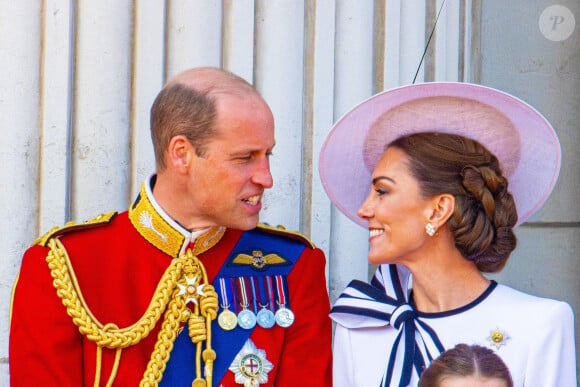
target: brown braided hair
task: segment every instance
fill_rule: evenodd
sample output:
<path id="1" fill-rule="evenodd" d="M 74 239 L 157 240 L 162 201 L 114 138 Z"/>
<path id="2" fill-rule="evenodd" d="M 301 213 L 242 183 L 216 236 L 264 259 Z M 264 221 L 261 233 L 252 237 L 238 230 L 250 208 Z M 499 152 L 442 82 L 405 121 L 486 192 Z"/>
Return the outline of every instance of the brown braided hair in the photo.
<path id="1" fill-rule="evenodd" d="M 508 189 L 508 181 L 503 175 L 497 158 L 482 145 L 475 141 L 458 135 L 439 133 L 417 133 L 397 139 L 387 146 L 400 149 L 408 156 L 410 173 L 418 180 L 421 194 L 425 197 L 446 193 L 455 196 L 455 211 L 448 221 L 449 227 L 454 236 L 456 247 L 466 259 L 473 261 L 481 272 L 497 272 L 503 268 L 510 254 L 516 248 L 516 238 L 512 229 L 517 221 L 517 211 L 514 200 Z"/>

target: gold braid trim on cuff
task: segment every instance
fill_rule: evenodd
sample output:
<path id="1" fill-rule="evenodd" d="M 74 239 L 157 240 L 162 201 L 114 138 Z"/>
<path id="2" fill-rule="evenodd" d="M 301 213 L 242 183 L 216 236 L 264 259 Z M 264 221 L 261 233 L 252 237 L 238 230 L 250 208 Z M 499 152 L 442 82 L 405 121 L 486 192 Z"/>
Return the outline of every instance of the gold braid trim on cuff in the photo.
<path id="1" fill-rule="evenodd" d="M 188 322 L 189 334 L 196 347 L 196 378 L 191 386 L 212 386 L 213 365 L 216 355 L 211 346 L 211 321 L 216 318 L 218 309 L 218 299 L 214 287 L 208 283 L 207 274 L 203 265 L 189 248 L 184 255 L 173 260 L 166 270 L 157 286 L 152 299 L 146 311 L 138 321 L 129 327 L 119 328 L 113 323 L 104 325 L 97 320 L 88 307 L 83 297 L 69 257 L 64 246 L 57 238 L 51 238 L 48 244 L 50 250 L 46 258 L 57 293 L 73 322 L 78 328 L 80 333 L 96 344 L 98 353 L 104 348 L 116 349 L 115 364 L 106 386 L 112 385 L 119 365 L 122 349 L 137 344 L 150 333 L 160 319 L 161 314 L 165 312 L 158 338 L 140 386 L 156 386 L 161 379 L 182 322 Z M 101 356 L 97 356 L 95 386 L 99 385 L 101 365 Z M 202 356 L 205 363 L 205 380 L 202 375 L 201 362 Z M 187 307 L 189 301 L 194 306 L 192 311 Z M 206 348 L 202 351 L 202 345 L 205 340 Z"/>

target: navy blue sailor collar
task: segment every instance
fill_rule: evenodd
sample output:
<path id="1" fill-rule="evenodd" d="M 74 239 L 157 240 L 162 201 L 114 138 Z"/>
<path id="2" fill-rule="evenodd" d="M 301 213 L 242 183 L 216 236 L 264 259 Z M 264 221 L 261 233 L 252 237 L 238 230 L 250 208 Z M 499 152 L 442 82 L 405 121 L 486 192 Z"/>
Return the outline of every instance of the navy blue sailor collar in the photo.
<path id="1" fill-rule="evenodd" d="M 417 313 L 409 301 L 409 289 L 410 273 L 408 269 L 401 265 L 384 264 L 379 267 L 370 284 L 357 280 L 352 281 L 338 298 L 331 311 L 330 317 L 339 324 L 347 328 L 354 329 L 377 327 L 389 327 L 398 331 L 381 381 L 380 386 L 408 386 L 414 374 L 417 379 L 425 367 L 445 349 L 433 329 L 417 318 Z"/>

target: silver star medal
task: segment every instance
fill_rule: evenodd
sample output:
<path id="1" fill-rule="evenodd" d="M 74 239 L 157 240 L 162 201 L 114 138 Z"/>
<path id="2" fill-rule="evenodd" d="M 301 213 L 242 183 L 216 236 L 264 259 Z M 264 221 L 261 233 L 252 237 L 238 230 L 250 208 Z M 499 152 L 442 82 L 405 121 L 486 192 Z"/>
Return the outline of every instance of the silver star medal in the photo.
<path id="1" fill-rule="evenodd" d="M 252 340 L 248 339 L 240 351 L 236 356 L 228 369 L 233 372 L 235 376 L 235 382 L 241 384 L 245 387 L 255 387 L 268 382 L 268 374 L 274 367 L 272 363 L 266 359 L 266 352 L 256 347 Z"/>

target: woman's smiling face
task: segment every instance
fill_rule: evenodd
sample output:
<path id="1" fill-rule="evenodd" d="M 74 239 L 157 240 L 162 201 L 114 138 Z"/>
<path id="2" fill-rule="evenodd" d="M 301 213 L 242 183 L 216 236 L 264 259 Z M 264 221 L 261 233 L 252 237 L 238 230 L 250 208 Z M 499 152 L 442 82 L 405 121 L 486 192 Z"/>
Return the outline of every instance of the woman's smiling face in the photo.
<path id="1" fill-rule="evenodd" d="M 360 217 L 367 220 L 370 234 L 369 241 L 370 247 L 368 257 L 369 262 L 374 264 L 389 263 L 403 263 L 415 253 L 421 249 L 429 236 L 425 233 L 425 228 L 432 210 L 429 199 L 421 196 L 418 182 L 409 170 L 409 158 L 403 151 L 397 148 L 388 148 L 378 162 L 372 175 L 372 184 L 370 193 L 358 211 Z"/>

